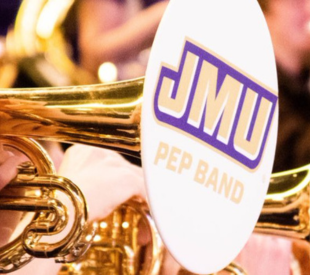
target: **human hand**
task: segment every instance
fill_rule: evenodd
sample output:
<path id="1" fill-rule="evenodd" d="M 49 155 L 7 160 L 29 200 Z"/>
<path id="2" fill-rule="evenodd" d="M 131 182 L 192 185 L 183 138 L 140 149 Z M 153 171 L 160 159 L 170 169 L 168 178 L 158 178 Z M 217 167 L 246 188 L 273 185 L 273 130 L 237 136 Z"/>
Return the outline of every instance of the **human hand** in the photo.
<path id="1" fill-rule="evenodd" d="M 3 146 L 4 145 L 0 144 L 0 190 L 2 190 L 17 174 L 17 167 L 20 162 L 21 162 L 19 157 L 15 155 L 10 151 L 3 150 Z"/>
<path id="2" fill-rule="evenodd" d="M 144 183 L 143 172 L 141 168 L 132 164 L 126 160 L 119 154 L 110 150 L 103 149 L 84 145 L 74 145 L 67 150 L 59 170 L 59 175 L 63 176 L 69 179 L 74 183 L 79 186 L 85 197 L 89 208 L 89 220 L 101 219 L 109 215 L 115 208 L 129 199 L 135 196 L 145 199 L 146 195 Z"/>
<path id="3" fill-rule="evenodd" d="M 10 190 L 6 190 L 5 187 L 17 174 L 17 167 L 23 160 L 22 156 L 17 155 L 10 151 L 4 150 L 2 144 L 0 144 L 0 199 L 1 201 L 1 196 L 5 196 L 10 194 Z M 16 212 L 6 211 L 2 210 L 0 213 L 0 248 L 8 242 L 11 235 L 16 227 L 20 217 L 20 213 Z"/>

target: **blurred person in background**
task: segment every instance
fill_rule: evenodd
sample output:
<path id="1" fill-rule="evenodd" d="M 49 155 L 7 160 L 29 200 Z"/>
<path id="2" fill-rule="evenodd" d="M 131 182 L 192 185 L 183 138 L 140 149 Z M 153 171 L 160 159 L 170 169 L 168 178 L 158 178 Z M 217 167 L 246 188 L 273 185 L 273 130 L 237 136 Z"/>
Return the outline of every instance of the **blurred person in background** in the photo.
<path id="1" fill-rule="evenodd" d="M 147 51 L 151 46 L 160 21 L 168 2 L 164 0 L 80 0 L 77 10 L 78 28 L 78 45 L 80 60 L 80 64 L 95 75 L 97 75 L 98 68 L 103 63 L 108 62 L 114 64 L 119 72 L 115 80 L 121 80 L 128 79 L 140 76 L 144 76 L 148 57 Z"/>
<path id="2" fill-rule="evenodd" d="M 310 144 L 309 140 L 310 130 L 310 88 L 309 84 L 310 76 L 309 72 L 310 50 L 310 2 L 306 0 L 260 0 L 267 22 L 270 32 L 275 54 L 277 67 L 279 91 L 279 127 L 276 154 L 274 164 L 273 172 L 278 172 L 300 167 L 310 163 Z"/>
<path id="3" fill-rule="evenodd" d="M 108 82 L 120 80 L 125 80 L 144 76 L 148 60 L 149 51 L 154 39 L 159 24 L 169 0 L 77 0 L 73 8 L 66 25 L 68 32 L 68 36 L 73 46 L 73 57 L 80 66 L 93 74 L 98 80 L 98 82 Z M 141 160 L 128 156 L 123 156 L 128 160 L 141 167 Z M 106 65 L 104 70 L 101 70 L 100 77 L 98 70 L 101 65 Z"/>
<path id="4" fill-rule="evenodd" d="M 12 23 L 13 24 L 17 14 L 20 4 L 22 0 L 14 0 L 6 1 L 2 0 L 1 2 L 0 0 L 0 35 L 1 37 L 5 37 L 7 33 L 9 28 L 12 27 Z"/>

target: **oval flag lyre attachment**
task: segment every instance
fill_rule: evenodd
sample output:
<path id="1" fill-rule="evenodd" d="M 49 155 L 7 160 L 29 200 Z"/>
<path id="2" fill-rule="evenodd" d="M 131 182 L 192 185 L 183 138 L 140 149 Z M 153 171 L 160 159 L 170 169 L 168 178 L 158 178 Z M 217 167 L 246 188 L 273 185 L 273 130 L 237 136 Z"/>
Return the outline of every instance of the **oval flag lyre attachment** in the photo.
<path id="1" fill-rule="evenodd" d="M 185 268 L 193 273 L 208 274 L 221 270 L 234 260 L 245 244 L 253 231 L 263 205 L 273 165 L 277 133 L 278 117 L 278 95 L 276 67 L 272 44 L 265 18 L 256 0 L 171 0 L 160 24 L 152 49 L 146 74 L 142 115 L 142 158 L 151 212 L 164 243 L 174 258 Z"/>

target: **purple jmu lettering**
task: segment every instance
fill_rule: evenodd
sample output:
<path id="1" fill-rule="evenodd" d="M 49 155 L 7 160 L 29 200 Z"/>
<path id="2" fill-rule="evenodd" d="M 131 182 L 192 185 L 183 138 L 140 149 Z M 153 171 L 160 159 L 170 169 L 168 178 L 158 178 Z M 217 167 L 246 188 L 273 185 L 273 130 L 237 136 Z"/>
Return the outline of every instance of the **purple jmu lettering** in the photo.
<path id="1" fill-rule="evenodd" d="M 263 87 L 255 81 L 229 65 L 219 58 L 191 42 L 186 41 L 178 70 L 162 66 L 154 97 L 154 110 L 156 118 L 163 123 L 179 129 L 219 150 L 251 169 L 255 169 L 260 163 L 271 127 L 278 99 L 277 95 Z"/>

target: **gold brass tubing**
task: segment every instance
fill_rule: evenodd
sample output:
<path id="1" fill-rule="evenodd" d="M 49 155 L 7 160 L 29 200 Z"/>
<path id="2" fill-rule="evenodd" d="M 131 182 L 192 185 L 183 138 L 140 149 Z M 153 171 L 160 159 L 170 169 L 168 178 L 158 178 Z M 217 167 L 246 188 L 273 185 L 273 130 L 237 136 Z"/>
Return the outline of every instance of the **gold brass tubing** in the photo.
<path id="1" fill-rule="evenodd" d="M 30 159 L 36 164 L 37 173 L 42 174 L 54 174 L 55 170 L 50 158 L 44 150 L 34 141 L 28 138 L 22 137 L 16 137 L 12 136 L 10 137 L 0 136 L 0 142 L 6 146 L 16 149 L 22 152 Z M 20 268 L 28 263 L 32 260 L 32 256 L 26 253 L 23 247 L 22 233 L 15 239 L 11 242 L 4 246 L 0 248 L 0 273 L 9 273 Z M 38 215 L 33 218 L 35 221 L 38 217 Z M 1 205 L 1 199 L 0 202 Z"/>
<path id="2" fill-rule="evenodd" d="M 99 274 L 106 274 L 117 275 L 121 274 L 132 275 L 138 274 L 153 275 L 159 274 L 162 260 L 163 260 L 163 244 L 160 238 L 151 218 L 146 204 L 137 198 L 134 198 L 121 205 L 107 217 L 101 220 L 97 220 L 99 229 L 90 248 L 84 256 L 75 263 L 64 265 L 58 275 L 76 275 Z M 150 253 L 145 253 L 146 244 L 141 244 L 137 241 L 139 230 L 139 226 L 143 220 L 147 226 L 150 233 L 151 231 L 151 247 L 146 247 L 151 249 Z"/>
<path id="3" fill-rule="evenodd" d="M 53 214 L 53 220 L 47 219 L 36 221 L 33 226 L 28 226 L 26 230 L 23 234 L 27 236 L 28 233 L 32 230 L 39 233 L 46 233 L 56 231 L 61 231 L 66 226 L 67 222 L 67 215 L 65 206 L 58 200 L 54 199 L 48 198 L 44 200 L 31 197 L 1 197 L 0 210 L 10 210 L 30 212 L 47 212 Z"/>
<path id="4" fill-rule="evenodd" d="M 109 84 L 56 88 L 0 90 L 0 123 L 4 126 L 0 128 L 0 135 L 9 140 L 31 138 L 73 143 L 82 143 L 111 149 L 138 157 L 140 157 L 140 122 L 143 84 L 144 78 Z M 52 257 L 56 255 L 57 262 L 69 262 L 68 258 L 62 259 L 66 253 L 72 255 L 71 251 L 76 247 L 73 243 L 68 243 L 66 238 L 63 242 L 48 246 L 40 243 L 37 239 L 40 229 L 25 229 L 25 236 L 28 232 L 35 233 L 35 242 L 30 239 L 23 240 L 23 246 L 28 253 L 37 257 Z M 110 238 L 115 240 L 112 245 L 113 249 L 125 257 L 123 262 L 118 265 L 123 266 L 129 274 L 135 269 L 136 261 L 137 237 L 137 227 L 133 226 L 132 233 L 126 231 L 123 237 L 130 245 L 118 241 L 121 233 L 120 228 L 115 228 L 110 232 L 106 232 Z M 163 248 L 159 235 L 155 231 L 155 226 L 150 216 L 146 212 L 147 208 L 137 204 L 139 211 L 145 211 L 140 215 L 145 216 L 151 229 L 153 244 L 153 254 L 146 265 L 151 271 L 143 274 L 157 274 L 161 264 Z M 65 188 L 64 178 L 59 182 L 51 175 L 47 175 L 45 181 L 42 175 L 38 180 L 44 186 L 48 186 L 52 190 Z M 78 230 L 72 230 L 70 238 L 77 239 L 82 233 Z M 74 222 L 83 227 L 84 218 L 80 222 L 81 216 L 76 216 Z M 126 209 L 125 220 L 131 219 L 131 213 Z M 115 224 L 120 221 L 116 214 L 112 220 Z M 75 205 L 74 209 L 83 210 L 84 206 Z M 18 186 L 18 181 L 11 186 Z M 81 193 L 77 197 L 84 197 Z M 70 192 L 66 189 L 65 193 Z"/>
<path id="5" fill-rule="evenodd" d="M 241 275 L 247 275 L 246 271 L 240 266 L 237 264 L 233 262 L 229 264 L 224 270 L 228 272 L 230 272 L 230 274 Z"/>
<path id="6" fill-rule="evenodd" d="M 61 142 L 75 143 L 75 142 L 94 145 L 111 149 L 138 157 L 140 157 L 140 121 L 143 85 L 144 78 L 120 82 L 112 84 L 103 84 L 84 86 L 76 86 L 60 88 L 52 88 L 13 90 L 4 90 L 0 91 L 0 135 L 30 137 L 38 139 L 53 140 Z"/>
<path id="7" fill-rule="evenodd" d="M 49 221 L 38 222 L 36 221 L 27 226 L 23 233 L 24 239 L 24 248 L 28 254 L 38 257 L 42 257 L 46 258 L 58 256 L 58 257 L 67 255 L 74 244 L 74 241 L 69 241 L 78 239 L 86 227 L 87 211 L 85 201 L 82 192 L 67 179 L 57 176 L 48 176 L 42 177 L 43 176 L 34 178 L 31 182 L 27 182 L 27 187 L 33 186 L 34 187 L 47 187 L 52 190 L 60 190 L 69 195 L 74 205 L 75 211 L 74 223 L 68 235 L 60 241 L 54 244 L 48 243 L 33 243 L 32 239 L 27 237 L 34 234 L 45 235 L 49 235 L 50 232 L 57 233 L 61 231 L 66 223 L 67 219 L 66 211 L 59 213 L 57 220 L 63 222 L 63 225 L 57 224 L 55 232 L 52 231 L 52 228 L 49 228 Z M 56 209 L 60 212 L 59 205 Z M 14 182 L 13 187 L 17 182 Z M 40 209 L 36 210 L 40 212 Z"/>
<path id="8" fill-rule="evenodd" d="M 310 164 L 299 168 L 279 173 L 276 173 L 272 175 L 268 191 L 261 214 L 255 228 L 255 232 L 274 235 L 310 242 L 310 172 Z"/>
<path id="9" fill-rule="evenodd" d="M 85 199 L 79 188 L 73 184 L 70 180 L 54 175 L 54 170 L 44 150 L 35 141 L 26 138 L 13 136 L 9 137 L 1 136 L 0 140 L 5 146 L 12 147 L 23 152 L 34 164 L 35 169 L 29 165 L 21 165 L 19 175 L 5 189 L 23 190 L 24 195 L 20 196 L 20 192 L 13 193 L 9 196 L 2 196 L 0 199 L 0 209 L 5 210 L 11 210 L 29 212 L 34 212 L 34 217 L 21 234 L 15 240 L 0 248 L 0 273 L 8 273 L 20 268 L 31 260 L 31 256 L 47 258 L 52 257 L 58 262 L 70 262 L 83 254 L 90 244 L 86 239 L 87 237 L 91 240 L 94 234 L 94 228 L 87 226 L 87 208 Z M 39 242 L 42 236 L 58 234 L 62 231 L 67 224 L 68 218 L 67 210 L 64 205 L 53 197 L 56 190 L 58 190 L 67 196 L 71 201 L 75 210 L 73 223 L 68 233 L 60 241 L 53 243 L 49 243 Z M 41 190 L 40 195 L 30 195 L 29 190 Z"/>
<path id="10" fill-rule="evenodd" d="M 247 273 L 242 267 L 237 264 L 233 262 L 226 267 L 222 270 L 222 271 L 211 274 L 208 275 L 211 275 L 232 275 L 247 275 Z M 195 274 L 188 271 L 182 268 L 181 268 L 178 273 L 177 275 L 201 275 L 199 274 Z"/>

